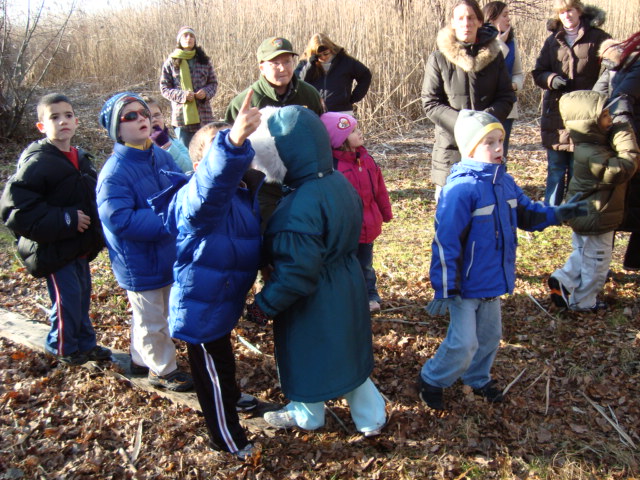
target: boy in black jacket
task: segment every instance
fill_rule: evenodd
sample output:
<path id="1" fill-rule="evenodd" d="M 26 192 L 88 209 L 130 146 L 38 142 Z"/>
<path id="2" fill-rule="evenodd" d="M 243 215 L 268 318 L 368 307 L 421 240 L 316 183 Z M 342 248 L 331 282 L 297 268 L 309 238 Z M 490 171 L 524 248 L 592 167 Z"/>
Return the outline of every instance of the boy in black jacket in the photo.
<path id="1" fill-rule="evenodd" d="M 18 254 L 29 272 L 36 277 L 45 277 L 52 304 L 50 315 L 51 329 L 45 341 L 45 349 L 66 364 L 79 365 L 91 360 L 105 360 L 111 358 L 111 351 L 96 344 L 96 336 L 89 317 L 91 286 L 89 262 L 95 258 L 104 245 L 97 209 L 95 190 L 97 174 L 87 153 L 71 146 L 71 140 L 79 123 L 68 97 L 58 94 L 49 94 L 41 98 L 37 107 L 38 118 L 37 129 L 47 137 L 30 145 L 21 153 L 16 172 L 6 184 L 0 204 L 0 212 L 3 223 L 16 234 Z"/>

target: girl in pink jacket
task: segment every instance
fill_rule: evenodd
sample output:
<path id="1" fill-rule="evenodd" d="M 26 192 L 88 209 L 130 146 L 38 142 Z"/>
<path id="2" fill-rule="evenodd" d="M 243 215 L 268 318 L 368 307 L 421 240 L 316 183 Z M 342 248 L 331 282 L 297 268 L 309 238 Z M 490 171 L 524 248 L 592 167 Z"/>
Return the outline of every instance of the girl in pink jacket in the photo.
<path id="1" fill-rule="evenodd" d="M 380 235 L 383 222 L 388 222 L 393 218 L 389 196 L 384 181 L 381 170 L 363 145 L 364 138 L 355 118 L 347 114 L 336 112 L 327 112 L 320 117 L 329 132 L 334 159 L 334 167 L 342 173 L 354 187 L 361 198 L 363 205 L 363 222 L 357 254 L 366 282 L 368 291 L 370 311 L 379 311 L 381 299 L 376 288 L 376 275 L 372 264 L 373 254 L 373 241 Z"/>

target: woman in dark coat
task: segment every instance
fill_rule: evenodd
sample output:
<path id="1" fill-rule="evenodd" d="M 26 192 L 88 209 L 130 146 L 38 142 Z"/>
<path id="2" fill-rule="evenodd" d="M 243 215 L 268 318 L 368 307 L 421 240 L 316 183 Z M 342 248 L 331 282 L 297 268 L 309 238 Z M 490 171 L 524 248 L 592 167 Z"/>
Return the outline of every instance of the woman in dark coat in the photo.
<path id="1" fill-rule="evenodd" d="M 343 48 L 337 45 L 321 32 L 312 36 L 295 71 L 296 75 L 302 80 L 314 86 L 319 92 L 325 104 L 327 111 L 343 112 L 353 115 L 353 104 L 362 100 L 368 92 L 372 77 L 370 70 L 363 64 L 347 54 Z M 357 85 L 353 87 L 354 80 Z"/>
<path id="2" fill-rule="evenodd" d="M 602 51 L 603 64 L 611 64 L 612 68 L 605 70 L 594 89 L 608 94 L 613 103 L 610 111 L 614 117 L 614 121 L 629 121 L 633 126 L 637 137 L 640 138 L 640 30 L 620 44 L 610 46 Z M 622 266 L 627 270 L 640 270 L 640 173 L 636 172 L 628 185 L 625 209 L 625 217 L 622 224 L 618 230 L 631 232 L 631 234 Z"/>
<path id="3" fill-rule="evenodd" d="M 439 195 L 440 188 L 444 185 L 452 165 L 460 160 L 460 154 L 453 135 L 453 128 L 460 109 L 468 109 L 486 111 L 504 122 L 512 109 L 515 99 L 511 80 L 497 38 L 498 30 L 489 24 L 483 25 L 484 19 L 482 11 L 475 0 L 457 0 L 452 9 L 449 24 L 439 32 L 436 41 L 438 50 L 431 54 L 426 65 L 422 89 L 422 103 L 427 116 L 435 125 L 435 142 L 432 155 L 432 168 L 431 179 L 436 185 L 436 200 Z"/>
<path id="4" fill-rule="evenodd" d="M 591 90 L 598 79 L 600 71 L 598 53 L 601 43 L 611 37 L 599 27 L 604 23 L 605 13 L 596 7 L 584 6 L 580 0 L 554 0 L 554 16 L 547 22 L 547 28 L 551 33 L 547 38 L 536 61 L 535 67 L 532 73 L 534 81 L 544 92 L 541 121 L 542 144 L 547 149 L 548 169 L 545 196 L 545 201 L 551 205 L 560 205 L 565 195 L 568 182 L 572 175 L 573 163 L 573 145 L 560 115 L 558 103 L 561 96 L 565 93 L 576 90 Z"/>

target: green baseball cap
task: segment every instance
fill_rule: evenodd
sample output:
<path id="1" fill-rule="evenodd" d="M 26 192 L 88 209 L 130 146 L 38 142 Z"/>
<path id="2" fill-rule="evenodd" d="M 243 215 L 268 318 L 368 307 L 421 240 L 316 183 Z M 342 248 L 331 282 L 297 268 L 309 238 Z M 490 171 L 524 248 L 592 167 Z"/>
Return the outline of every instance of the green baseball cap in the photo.
<path id="1" fill-rule="evenodd" d="M 260 45 L 257 51 L 257 58 L 259 62 L 268 61 L 283 53 L 289 53 L 295 55 L 299 55 L 294 52 L 291 42 L 284 38 L 280 37 L 271 37 L 264 40 Z"/>

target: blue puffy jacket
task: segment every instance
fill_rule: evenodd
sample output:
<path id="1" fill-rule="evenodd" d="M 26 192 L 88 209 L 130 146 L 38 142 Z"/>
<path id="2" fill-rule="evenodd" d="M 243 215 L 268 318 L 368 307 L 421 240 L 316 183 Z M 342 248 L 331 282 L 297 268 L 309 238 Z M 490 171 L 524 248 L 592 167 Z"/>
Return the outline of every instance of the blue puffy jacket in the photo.
<path id="1" fill-rule="evenodd" d="M 143 291 L 157 289 L 173 283 L 172 266 L 175 259 L 175 237 L 166 231 L 161 220 L 152 210 L 147 202 L 147 198 L 169 186 L 170 182 L 166 176 L 160 174 L 160 170 L 180 172 L 170 154 L 155 145 L 148 149 L 141 150 L 116 143 L 112 154 L 103 167 L 98 177 L 97 194 L 97 203 L 114 274 L 120 286 L 128 291 Z"/>
<path id="2" fill-rule="evenodd" d="M 430 272 L 431 283 L 435 291 L 435 298 L 447 298 L 458 294 L 463 298 L 481 298 L 498 296 L 513 291 L 515 280 L 515 265 L 517 241 L 517 228 L 533 231 L 543 229 L 550 225 L 558 224 L 554 207 L 531 201 L 516 184 L 503 165 L 478 162 L 471 159 L 464 159 L 453 166 L 443 190 L 437 207 L 435 221 L 435 236 L 432 245 L 432 258 Z"/>
<path id="3" fill-rule="evenodd" d="M 167 230 L 177 236 L 177 259 L 174 266 L 174 281 L 170 296 L 170 332 L 172 336 L 195 344 L 213 341 L 227 334 L 235 327 L 244 307 L 246 295 L 255 280 L 260 263 L 261 237 L 259 208 L 256 194 L 265 175 L 254 170 L 246 170 L 255 154 L 248 140 L 242 147 L 234 147 L 228 140 L 228 131 L 223 131 L 216 136 L 208 152 L 191 178 L 170 172 L 165 175 L 172 180 L 172 186 L 148 200 L 153 209 L 162 218 Z"/>

